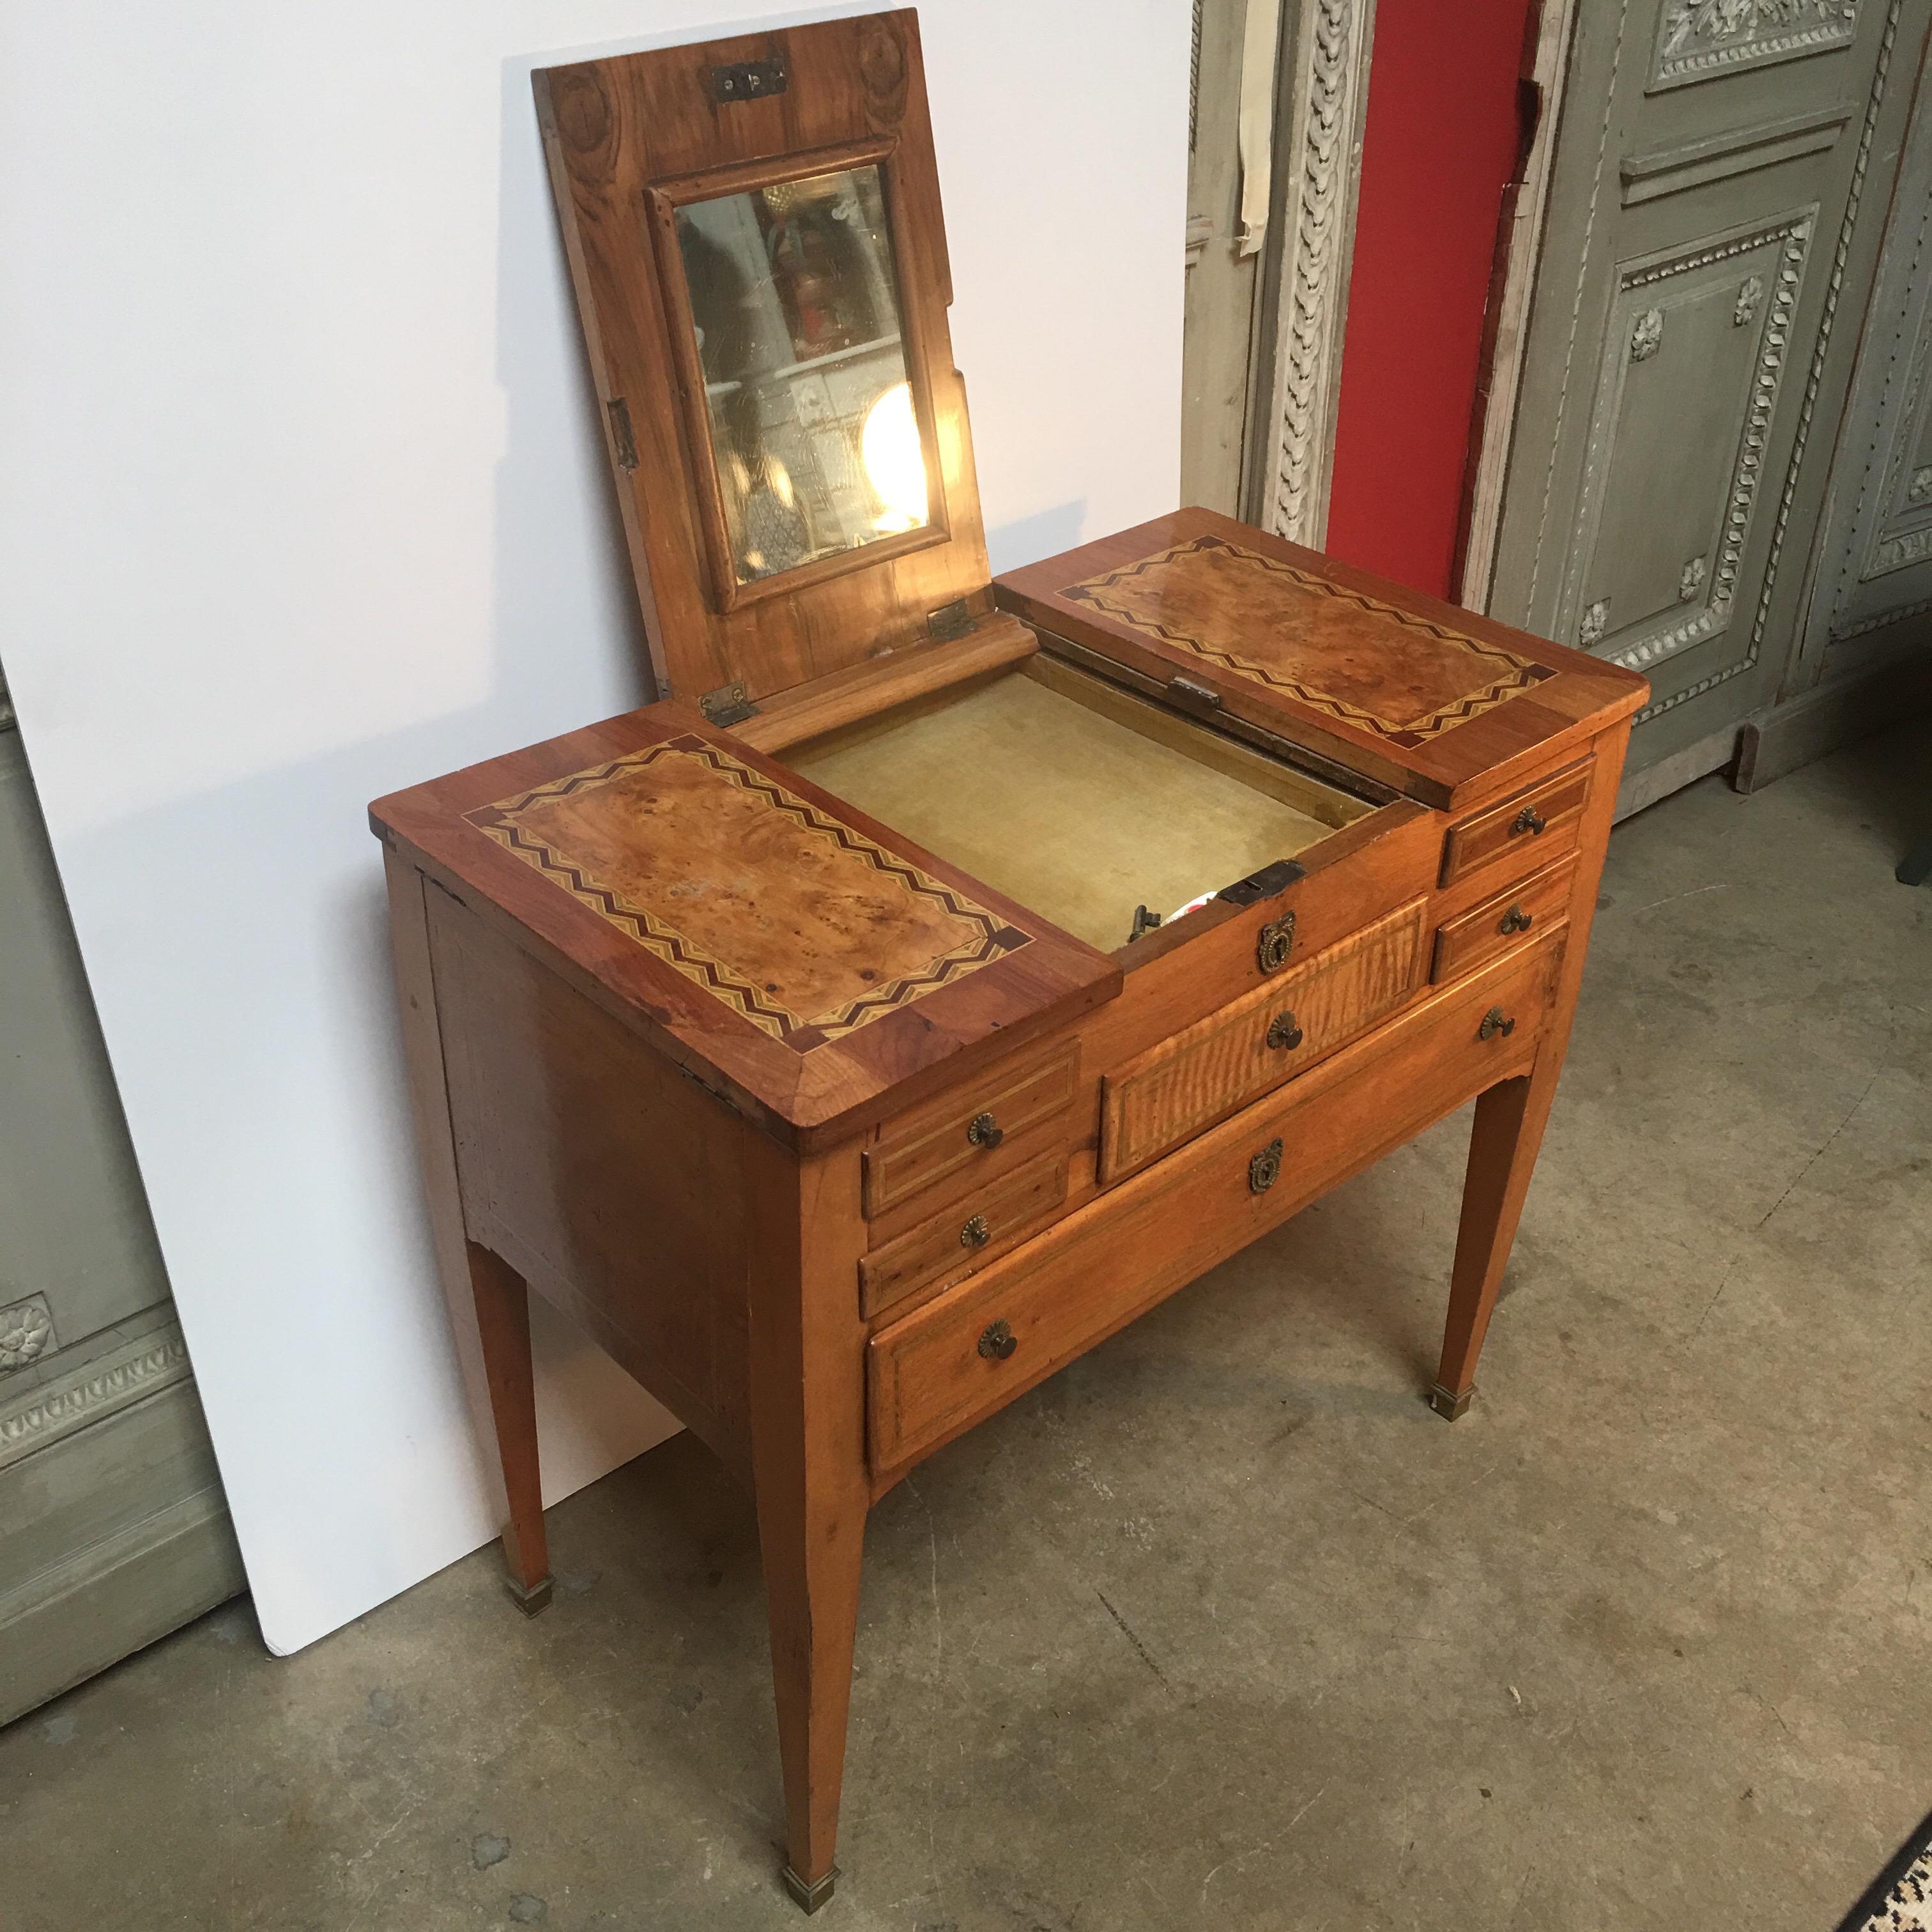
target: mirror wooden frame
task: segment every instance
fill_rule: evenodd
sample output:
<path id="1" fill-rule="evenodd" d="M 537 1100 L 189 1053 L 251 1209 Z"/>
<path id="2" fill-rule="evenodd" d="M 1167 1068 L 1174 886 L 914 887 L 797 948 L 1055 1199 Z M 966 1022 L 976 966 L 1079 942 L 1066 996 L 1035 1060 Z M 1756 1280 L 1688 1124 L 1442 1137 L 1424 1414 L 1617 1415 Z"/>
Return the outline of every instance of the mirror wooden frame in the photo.
<path id="1" fill-rule="evenodd" d="M 726 613 L 773 594 L 786 594 L 950 539 L 942 466 L 934 460 L 938 442 L 920 306 L 907 288 L 904 267 L 912 248 L 896 172 L 898 139 L 891 137 L 788 153 L 720 169 L 652 182 L 645 189 L 680 397 L 688 460 L 699 511 L 715 608 Z M 928 518 L 917 527 L 748 581 L 737 574 L 719 476 L 692 299 L 676 229 L 676 213 L 684 206 L 868 166 L 878 168 L 892 250 L 892 279 L 907 381 L 910 391 L 926 482 Z"/>

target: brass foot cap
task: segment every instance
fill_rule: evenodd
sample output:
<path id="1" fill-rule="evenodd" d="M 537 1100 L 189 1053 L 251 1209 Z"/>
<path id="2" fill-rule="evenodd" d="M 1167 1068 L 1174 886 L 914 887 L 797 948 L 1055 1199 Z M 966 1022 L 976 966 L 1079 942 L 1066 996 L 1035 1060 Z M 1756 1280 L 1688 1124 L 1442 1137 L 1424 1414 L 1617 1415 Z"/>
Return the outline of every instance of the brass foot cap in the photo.
<path id="1" fill-rule="evenodd" d="M 785 1888 L 791 1898 L 808 1915 L 814 1913 L 832 1897 L 838 1874 L 838 1868 L 832 1868 L 814 1884 L 806 1884 L 788 1863 L 782 1869 L 782 1876 Z"/>
<path id="2" fill-rule="evenodd" d="M 1429 1405 L 1437 1414 L 1452 1422 L 1463 1415 L 1470 1407 L 1474 1392 L 1473 1385 L 1459 1394 L 1451 1391 L 1438 1383 L 1432 1387 L 1426 1396 Z"/>
<path id="3" fill-rule="evenodd" d="M 512 1578 L 505 1579 L 506 1588 L 513 1601 L 526 1616 L 533 1617 L 550 1604 L 553 1592 L 553 1578 L 547 1574 L 534 1585 L 525 1588 Z"/>

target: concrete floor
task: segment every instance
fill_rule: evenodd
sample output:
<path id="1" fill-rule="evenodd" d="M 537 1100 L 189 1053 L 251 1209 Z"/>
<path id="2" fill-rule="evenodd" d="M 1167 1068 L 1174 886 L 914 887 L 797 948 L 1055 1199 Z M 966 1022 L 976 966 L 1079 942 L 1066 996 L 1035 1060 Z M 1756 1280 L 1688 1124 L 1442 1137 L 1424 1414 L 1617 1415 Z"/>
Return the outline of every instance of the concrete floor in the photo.
<path id="1" fill-rule="evenodd" d="M 1522 1932 L 1827 1932 L 1932 1800 L 1932 902 L 1891 878 L 1907 836 L 1932 828 L 1932 776 L 1922 733 L 1841 754 L 1748 800 L 1706 780 L 1617 832 L 1574 1052 L 1471 1415 L 1452 1429 L 1426 1412 L 1467 1120 L 1452 1121 L 1306 1214 L 927 1464 L 874 1517 L 859 1648 L 838 1897 L 818 1924 L 923 1932 L 1514 1928 Z M 245 1602 L 232 1605 L 0 1734 L 0 1921 L 14 1932 L 141 1928 L 794 1928 L 774 1876 L 779 1803 L 753 1518 L 698 1448 L 677 1438 L 553 1512 L 559 1599 L 533 1624 L 515 1613 L 484 1551 L 290 1661 L 264 1655 Z"/>

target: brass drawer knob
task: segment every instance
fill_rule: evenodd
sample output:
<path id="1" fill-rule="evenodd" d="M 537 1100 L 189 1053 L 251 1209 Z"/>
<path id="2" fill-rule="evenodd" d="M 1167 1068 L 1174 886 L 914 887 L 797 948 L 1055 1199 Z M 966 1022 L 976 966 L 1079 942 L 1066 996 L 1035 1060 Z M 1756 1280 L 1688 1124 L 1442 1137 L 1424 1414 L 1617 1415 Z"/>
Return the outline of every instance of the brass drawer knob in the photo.
<path id="1" fill-rule="evenodd" d="M 975 1115 L 967 1126 L 966 1136 L 970 1144 L 989 1150 L 997 1148 L 1004 1137 L 1004 1131 L 997 1125 L 994 1115 L 989 1112 L 982 1112 Z"/>
<path id="2" fill-rule="evenodd" d="M 1274 1017 L 1269 1027 L 1266 1037 L 1266 1045 L 1272 1049 L 1291 1051 L 1300 1046 L 1306 1036 L 1297 1024 L 1293 1011 L 1285 1011 Z"/>
<path id="3" fill-rule="evenodd" d="M 1249 1184 L 1252 1192 L 1258 1195 L 1268 1190 L 1280 1178 L 1283 1148 L 1282 1142 L 1276 1138 L 1252 1156 L 1249 1165 Z"/>
<path id="4" fill-rule="evenodd" d="M 990 1226 L 983 1213 L 974 1213 L 962 1228 L 959 1242 L 963 1247 L 971 1249 L 984 1246 L 991 1238 Z"/>
<path id="5" fill-rule="evenodd" d="M 1271 974 L 1282 969 L 1288 962 L 1293 946 L 1295 927 L 1295 912 L 1292 909 L 1261 927 L 1257 938 L 1257 962 L 1262 973 Z"/>
<path id="6" fill-rule="evenodd" d="M 1533 923 L 1534 916 L 1524 910 L 1520 904 L 1513 904 L 1502 918 L 1498 929 L 1501 934 L 1508 936 L 1528 930 Z"/>
<path id="7" fill-rule="evenodd" d="M 1486 1041 L 1498 1036 L 1508 1036 L 1515 1030 L 1516 1022 L 1514 1018 L 1506 1017 L 1500 1006 L 1492 1006 L 1485 1015 L 1478 1028 L 1478 1039 Z"/>
<path id="8" fill-rule="evenodd" d="M 1532 805 L 1525 805 L 1510 826 L 1510 836 L 1515 837 L 1526 833 L 1533 836 L 1540 835 L 1546 830 L 1546 821 Z"/>
<path id="9" fill-rule="evenodd" d="M 1004 1360 L 1011 1358 L 1018 1344 L 1005 1318 L 995 1318 L 982 1333 L 977 1342 L 977 1353 L 985 1359 Z"/>

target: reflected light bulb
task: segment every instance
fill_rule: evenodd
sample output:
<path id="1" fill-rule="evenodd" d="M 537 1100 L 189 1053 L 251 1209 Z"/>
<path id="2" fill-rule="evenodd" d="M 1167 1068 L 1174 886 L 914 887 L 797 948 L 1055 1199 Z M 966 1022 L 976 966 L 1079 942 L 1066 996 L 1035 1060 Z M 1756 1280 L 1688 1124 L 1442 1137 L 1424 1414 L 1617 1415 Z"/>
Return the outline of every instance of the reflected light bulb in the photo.
<path id="1" fill-rule="evenodd" d="M 909 384 L 903 381 L 884 392 L 867 412 L 860 435 L 861 460 L 868 482 L 886 509 L 875 520 L 882 532 L 906 532 L 923 526 L 927 517 L 926 481 L 919 433 Z"/>

